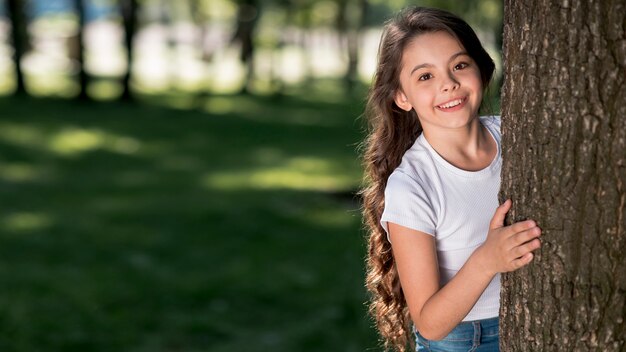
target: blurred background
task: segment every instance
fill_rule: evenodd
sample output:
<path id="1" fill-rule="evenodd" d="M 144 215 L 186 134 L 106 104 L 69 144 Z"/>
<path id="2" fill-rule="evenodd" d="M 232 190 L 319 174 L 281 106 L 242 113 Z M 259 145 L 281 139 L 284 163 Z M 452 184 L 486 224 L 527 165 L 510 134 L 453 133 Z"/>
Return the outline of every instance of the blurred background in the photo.
<path id="1" fill-rule="evenodd" d="M 472 25 L 497 64 L 497 76 L 488 97 L 493 112 L 498 113 L 502 11 L 501 0 L 453 1 L 349 0 L 0 0 L 0 295 L 0 351 L 379 351 L 377 336 L 366 310 L 367 295 L 363 286 L 366 243 L 357 193 L 362 178 L 358 147 L 365 134 L 365 122 L 361 117 L 384 21 L 401 8 L 413 4 L 443 8 L 460 15 Z"/>

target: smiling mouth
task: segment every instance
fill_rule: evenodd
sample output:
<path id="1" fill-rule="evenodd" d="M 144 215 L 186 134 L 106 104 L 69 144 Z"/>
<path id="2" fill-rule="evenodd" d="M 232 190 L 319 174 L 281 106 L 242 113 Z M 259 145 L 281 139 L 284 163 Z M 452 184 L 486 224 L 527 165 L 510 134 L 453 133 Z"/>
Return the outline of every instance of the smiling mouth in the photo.
<path id="1" fill-rule="evenodd" d="M 468 97 L 463 97 L 465 98 L 461 98 L 450 101 L 444 104 L 438 105 L 437 104 L 437 108 L 442 109 L 450 109 L 455 107 L 463 103 L 467 98 Z"/>

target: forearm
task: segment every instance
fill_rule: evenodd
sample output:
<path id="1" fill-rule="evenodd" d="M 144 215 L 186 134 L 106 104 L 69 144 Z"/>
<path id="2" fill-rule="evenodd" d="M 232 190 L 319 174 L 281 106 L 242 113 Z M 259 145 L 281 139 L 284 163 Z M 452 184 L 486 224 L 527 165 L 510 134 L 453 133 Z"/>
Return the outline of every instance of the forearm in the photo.
<path id="1" fill-rule="evenodd" d="M 437 261 L 433 242 L 428 241 L 428 233 L 421 236 L 404 236 L 400 235 L 395 238 L 402 244 L 393 248 L 400 276 L 405 272 L 403 286 L 411 314 L 418 331 L 426 338 L 436 340 L 447 336 L 471 310 L 497 273 L 511 272 L 529 264 L 533 258 L 533 250 L 539 248 L 541 244 L 537 237 L 541 236 L 541 230 L 533 220 L 522 221 L 509 226 L 504 226 L 504 218 L 511 206 L 512 201 L 508 200 L 497 209 L 491 222 L 487 238 L 483 244 L 476 249 L 456 275 L 443 287 L 436 285 L 438 274 L 433 272 Z M 421 282 L 414 278 L 424 272 L 426 278 Z M 411 233 L 412 230 L 398 226 L 397 230 Z"/>
<path id="2" fill-rule="evenodd" d="M 479 261 L 476 251 L 467 261 L 452 279 L 425 302 L 419 315 L 419 321 L 416 322 L 416 326 L 422 335 L 429 339 L 436 340 L 440 339 L 444 337 L 461 322 L 464 317 L 468 314 L 492 280 L 495 274 L 486 273 Z"/>

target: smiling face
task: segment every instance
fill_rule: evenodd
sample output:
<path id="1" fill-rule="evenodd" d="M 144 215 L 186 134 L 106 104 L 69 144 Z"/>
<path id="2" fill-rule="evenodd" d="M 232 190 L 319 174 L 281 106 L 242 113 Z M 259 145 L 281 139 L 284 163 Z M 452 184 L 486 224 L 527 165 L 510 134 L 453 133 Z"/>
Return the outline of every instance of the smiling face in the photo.
<path id="1" fill-rule="evenodd" d="M 480 69 L 457 39 L 447 32 L 443 31 L 421 34 L 411 40 L 404 50 L 400 75 L 400 83 L 401 89 L 395 94 L 395 103 L 402 109 L 408 111 L 414 108 L 424 130 L 435 128 L 458 128 L 467 125 L 477 116 L 482 98 L 482 86 Z"/>

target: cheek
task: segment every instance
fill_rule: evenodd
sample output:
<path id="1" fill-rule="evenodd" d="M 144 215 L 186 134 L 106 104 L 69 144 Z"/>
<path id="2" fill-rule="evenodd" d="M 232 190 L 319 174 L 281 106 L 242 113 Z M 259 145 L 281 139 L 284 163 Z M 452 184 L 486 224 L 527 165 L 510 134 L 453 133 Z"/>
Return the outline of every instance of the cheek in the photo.
<path id="1" fill-rule="evenodd" d="M 468 77 L 467 84 L 476 93 L 476 97 L 479 102 L 482 98 L 483 92 L 483 88 L 482 81 L 480 75 L 476 76 Z"/>
<path id="2" fill-rule="evenodd" d="M 483 89 L 482 78 L 480 74 L 480 72 L 476 71 L 475 70 L 472 76 L 472 79 L 474 87 L 481 92 L 482 92 Z"/>
<path id="3" fill-rule="evenodd" d="M 413 94 L 414 100 L 414 108 L 419 109 L 429 108 L 433 106 L 436 95 L 431 90 L 427 89 L 416 89 Z"/>

